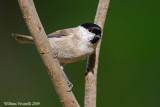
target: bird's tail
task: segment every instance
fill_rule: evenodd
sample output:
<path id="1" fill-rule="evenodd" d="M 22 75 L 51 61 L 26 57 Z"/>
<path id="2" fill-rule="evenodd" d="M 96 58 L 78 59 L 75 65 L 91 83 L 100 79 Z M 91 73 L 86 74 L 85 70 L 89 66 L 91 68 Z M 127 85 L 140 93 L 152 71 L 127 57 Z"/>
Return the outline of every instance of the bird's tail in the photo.
<path id="1" fill-rule="evenodd" d="M 18 42 L 23 43 L 34 43 L 33 38 L 30 36 L 23 35 L 17 34 L 12 34 L 12 35 Z"/>

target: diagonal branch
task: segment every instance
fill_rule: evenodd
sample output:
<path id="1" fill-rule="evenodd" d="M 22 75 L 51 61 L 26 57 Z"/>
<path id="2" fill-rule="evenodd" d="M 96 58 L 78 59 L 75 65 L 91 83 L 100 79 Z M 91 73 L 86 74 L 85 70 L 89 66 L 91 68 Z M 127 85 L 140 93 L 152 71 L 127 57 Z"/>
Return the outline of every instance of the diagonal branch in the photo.
<path id="1" fill-rule="evenodd" d="M 100 41 L 96 49 L 96 52 L 90 56 L 88 57 L 87 66 L 85 78 L 85 101 L 84 103 L 85 107 L 96 107 L 96 94 L 97 88 L 96 90 L 97 82 L 97 78 L 98 66 L 98 62 L 100 49 L 101 41 Z M 109 5 L 110 0 L 99 0 L 99 2 L 96 15 L 95 18 L 94 23 L 100 26 L 102 29 L 103 30 L 106 17 L 107 12 Z"/>
<path id="2" fill-rule="evenodd" d="M 33 0 L 18 0 L 18 2 L 22 11 L 24 19 L 25 19 L 27 25 L 30 32 L 33 37 L 35 43 L 41 57 L 42 58 L 45 65 L 48 70 L 48 75 L 49 75 L 54 86 L 62 104 L 65 107 L 79 107 L 79 105 L 74 96 L 72 92 L 67 92 L 69 88 L 63 72 L 62 69 L 61 69 L 56 57 L 55 56 L 53 51 L 47 38 L 46 34 L 40 21 L 37 13 L 35 8 Z"/>

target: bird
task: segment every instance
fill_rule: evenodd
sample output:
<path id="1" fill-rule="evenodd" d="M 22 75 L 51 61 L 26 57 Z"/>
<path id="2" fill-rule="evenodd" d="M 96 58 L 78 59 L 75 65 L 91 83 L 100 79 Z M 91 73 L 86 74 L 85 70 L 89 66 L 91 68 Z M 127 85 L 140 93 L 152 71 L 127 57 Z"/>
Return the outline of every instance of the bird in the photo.
<path id="1" fill-rule="evenodd" d="M 59 62 L 62 69 L 63 69 L 64 65 L 78 61 L 85 58 L 90 55 L 93 54 L 101 38 L 101 35 L 102 31 L 101 27 L 96 24 L 92 23 L 85 23 L 76 27 L 65 29 L 59 30 L 47 35 L 47 37 L 54 52 Z M 14 36 L 16 40 L 21 43 L 34 43 L 34 41 L 32 37 L 30 36 L 21 35 L 17 34 L 12 34 L 13 38 Z M 72 90 L 73 85 L 69 80 L 67 76 L 65 75 L 68 81 L 68 83 Z"/>

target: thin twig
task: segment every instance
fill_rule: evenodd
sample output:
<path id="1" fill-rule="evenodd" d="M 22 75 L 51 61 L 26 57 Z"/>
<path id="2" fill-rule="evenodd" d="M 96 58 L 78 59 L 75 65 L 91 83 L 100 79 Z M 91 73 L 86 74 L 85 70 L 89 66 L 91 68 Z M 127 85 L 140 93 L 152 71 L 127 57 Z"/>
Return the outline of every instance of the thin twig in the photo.
<path id="1" fill-rule="evenodd" d="M 48 70 L 48 75 L 49 75 L 54 86 L 62 104 L 65 107 L 79 107 L 79 105 L 74 96 L 72 92 L 67 92 L 69 88 L 63 72 L 56 58 L 48 40 L 46 34 L 40 21 L 37 13 L 35 8 L 33 0 L 18 0 L 19 4 L 23 14 L 23 16 L 25 20 L 29 30 L 34 39 L 35 44 L 38 50 L 40 55 L 43 60 L 45 65 Z"/>
<path id="2" fill-rule="evenodd" d="M 88 57 L 87 66 L 85 78 L 85 99 L 84 106 L 87 107 L 96 107 L 96 101 L 97 81 L 98 64 L 99 55 L 100 49 L 101 41 L 100 41 L 96 49 L 96 52 L 95 53 Z M 100 26 L 102 29 L 103 30 L 106 17 L 107 12 L 109 5 L 110 0 L 99 0 L 99 2 L 96 15 L 95 18 L 94 23 Z"/>

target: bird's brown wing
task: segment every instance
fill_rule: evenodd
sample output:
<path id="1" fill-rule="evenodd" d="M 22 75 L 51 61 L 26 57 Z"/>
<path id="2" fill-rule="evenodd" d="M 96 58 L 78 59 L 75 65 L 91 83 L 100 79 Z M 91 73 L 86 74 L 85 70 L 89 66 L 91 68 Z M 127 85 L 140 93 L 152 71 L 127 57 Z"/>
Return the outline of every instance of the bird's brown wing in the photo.
<path id="1" fill-rule="evenodd" d="M 48 38 L 60 38 L 64 36 L 67 36 L 71 34 L 71 31 L 72 33 L 74 28 L 71 28 L 67 29 L 59 30 L 57 31 L 47 35 Z"/>

